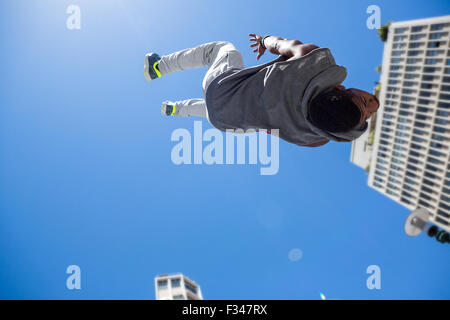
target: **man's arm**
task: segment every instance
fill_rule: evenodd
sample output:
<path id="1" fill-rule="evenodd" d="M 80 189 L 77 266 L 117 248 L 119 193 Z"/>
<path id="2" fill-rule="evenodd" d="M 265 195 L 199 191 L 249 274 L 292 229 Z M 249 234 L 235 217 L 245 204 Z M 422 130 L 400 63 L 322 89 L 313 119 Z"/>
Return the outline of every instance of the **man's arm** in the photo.
<path id="1" fill-rule="evenodd" d="M 264 45 L 267 49 L 270 52 L 277 55 L 281 55 L 290 58 L 295 55 L 296 46 L 298 46 L 302 44 L 303 43 L 298 40 L 289 40 L 281 37 L 275 36 L 269 36 L 264 39 Z"/>
<path id="2" fill-rule="evenodd" d="M 264 44 L 269 52 L 277 55 L 281 55 L 290 58 L 294 59 L 303 56 L 307 54 L 313 50 L 319 48 L 319 47 L 313 44 L 304 44 L 298 40 L 289 40 L 276 36 L 270 36 L 264 39 Z"/>

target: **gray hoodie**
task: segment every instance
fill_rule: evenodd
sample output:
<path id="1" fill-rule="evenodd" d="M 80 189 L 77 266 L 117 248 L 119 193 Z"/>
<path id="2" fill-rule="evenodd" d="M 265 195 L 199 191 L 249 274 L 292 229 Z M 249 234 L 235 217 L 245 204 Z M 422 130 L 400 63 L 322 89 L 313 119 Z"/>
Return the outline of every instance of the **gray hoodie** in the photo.
<path id="1" fill-rule="evenodd" d="M 318 48 L 304 56 L 287 62 L 288 57 L 280 56 L 269 63 L 244 69 L 231 69 L 222 74 L 212 81 L 206 91 L 205 96 L 209 119 L 213 126 L 224 131 L 228 129 L 279 129 L 279 137 L 287 141 L 302 146 L 325 140 L 344 141 L 352 141 L 361 135 L 367 128 L 367 121 L 358 129 L 344 133 L 338 133 L 326 132 L 315 126 L 308 119 L 308 110 L 310 102 L 320 93 L 342 83 L 346 77 L 346 68 L 337 65 L 328 48 Z"/>

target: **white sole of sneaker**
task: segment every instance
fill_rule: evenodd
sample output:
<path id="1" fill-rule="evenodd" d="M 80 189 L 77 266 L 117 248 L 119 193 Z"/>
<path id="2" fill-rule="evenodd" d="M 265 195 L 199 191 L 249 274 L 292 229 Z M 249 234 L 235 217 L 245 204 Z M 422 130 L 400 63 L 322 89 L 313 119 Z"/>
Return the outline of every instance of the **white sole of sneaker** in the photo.
<path id="1" fill-rule="evenodd" d="M 149 73 L 149 69 L 150 67 L 148 61 L 148 54 L 146 54 L 145 59 L 144 71 L 144 75 L 146 79 L 147 82 L 148 80 L 148 82 L 152 80 Z"/>

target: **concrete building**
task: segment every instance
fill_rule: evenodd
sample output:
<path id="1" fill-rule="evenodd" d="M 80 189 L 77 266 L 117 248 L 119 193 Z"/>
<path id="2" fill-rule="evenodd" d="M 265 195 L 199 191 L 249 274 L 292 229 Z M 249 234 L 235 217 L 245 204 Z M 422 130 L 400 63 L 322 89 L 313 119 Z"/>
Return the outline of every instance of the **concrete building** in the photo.
<path id="1" fill-rule="evenodd" d="M 187 277 L 180 273 L 178 274 L 173 274 L 171 275 L 165 274 L 155 277 L 155 292 L 156 300 L 204 300 L 201 291 L 200 286 L 191 280 Z"/>
<path id="2" fill-rule="evenodd" d="M 391 23 L 384 49 L 379 94 L 380 105 L 373 134 L 373 142 L 370 148 L 364 147 L 371 134 L 363 136 L 353 143 L 351 161 L 357 165 L 369 167 L 368 185 L 411 210 L 421 207 L 429 210 L 431 222 L 444 229 L 450 231 L 450 55 L 449 45 L 450 23 L 450 16 L 432 18 Z M 367 152 L 372 153 L 368 158 Z"/>

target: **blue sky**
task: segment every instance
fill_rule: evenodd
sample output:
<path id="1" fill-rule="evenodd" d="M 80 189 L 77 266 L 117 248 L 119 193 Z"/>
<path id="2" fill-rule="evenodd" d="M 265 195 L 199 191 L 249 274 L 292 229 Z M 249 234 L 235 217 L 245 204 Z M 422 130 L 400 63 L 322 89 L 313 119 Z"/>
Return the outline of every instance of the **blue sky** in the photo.
<path id="1" fill-rule="evenodd" d="M 26 1 L 7 0 L 0 3 L 1 48 L 0 99 L 0 299 L 154 299 L 153 279 L 157 274 L 182 272 L 200 284 L 206 299 L 320 299 L 320 291 L 330 299 L 450 299 L 449 248 L 423 236 L 408 238 L 402 230 L 408 210 L 367 186 L 367 173 L 349 162 L 351 144 L 332 142 L 321 148 L 301 148 L 280 140 L 280 170 L 276 176 L 261 176 L 256 165 L 174 165 L 170 159 L 172 131 L 178 128 L 193 130 L 193 119 L 166 119 L 159 114 L 161 101 L 202 97 L 201 83 L 207 68 L 183 71 L 147 84 L 142 73 L 143 57 L 149 51 L 162 55 L 215 40 L 230 40 L 242 53 L 246 67 L 270 61 L 276 57 L 268 52 L 258 61 L 249 46 L 248 33 L 270 34 L 330 48 L 338 64 L 348 67 L 348 76 L 343 85 L 371 91 L 378 78 L 375 67 L 381 63 L 383 46 L 375 31 L 366 28 L 366 8 L 373 3 L 380 6 L 382 23 L 450 14 L 450 4 L 446 1 L 340 1 L 285 1 L 280 5 L 258 1 L 174 1 L 114 0 Z M 82 290 L 66 290 L 66 267 L 73 264 L 80 266 L 82 274 Z M 366 267 L 377 264 L 381 269 L 381 291 L 366 288 Z M 68 30 L 66 9 L 73 3 L 81 8 L 81 30 Z M 302 249 L 301 261 L 293 262 L 287 256 L 293 248 Z M 204 120 L 203 128 L 211 128 Z"/>

